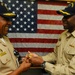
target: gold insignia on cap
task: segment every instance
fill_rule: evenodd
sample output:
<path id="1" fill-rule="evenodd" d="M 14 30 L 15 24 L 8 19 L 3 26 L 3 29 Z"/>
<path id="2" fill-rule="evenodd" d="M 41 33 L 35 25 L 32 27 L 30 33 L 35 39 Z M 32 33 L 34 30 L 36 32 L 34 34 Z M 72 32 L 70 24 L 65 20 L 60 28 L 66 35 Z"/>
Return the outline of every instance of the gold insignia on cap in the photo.
<path id="1" fill-rule="evenodd" d="M 74 7 L 74 3 L 71 3 L 72 7 Z"/>
<path id="2" fill-rule="evenodd" d="M 69 14 L 71 13 L 65 12 L 62 10 L 58 10 L 62 13 L 67 15 L 71 15 Z"/>
<path id="3" fill-rule="evenodd" d="M 0 1 L 0 5 L 5 6 L 5 3 L 1 2 Z"/>
<path id="4" fill-rule="evenodd" d="M 4 6 L 8 11 L 7 5 L 4 3 L 2 1 L 0 5 Z"/>
<path id="5" fill-rule="evenodd" d="M 17 14 L 11 13 L 5 13 L 2 15 L 9 16 L 15 16 Z"/>
<path id="6" fill-rule="evenodd" d="M 2 7 L 4 4 L 5 3 L 1 3 Z"/>

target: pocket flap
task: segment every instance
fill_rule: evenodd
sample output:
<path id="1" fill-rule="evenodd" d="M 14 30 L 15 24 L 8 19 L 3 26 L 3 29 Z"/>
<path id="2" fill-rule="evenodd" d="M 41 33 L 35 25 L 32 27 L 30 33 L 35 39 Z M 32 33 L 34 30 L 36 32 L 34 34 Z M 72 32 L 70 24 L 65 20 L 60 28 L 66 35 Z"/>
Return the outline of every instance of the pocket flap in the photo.
<path id="1" fill-rule="evenodd" d="M 6 54 L 0 57 L 0 61 L 4 64 L 5 64 L 10 61 L 9 56 Z"/>
<path id="2" fill-rule="evenodd" d="M 75 48 L 71 48 L 73 49 L 69 49 L 67 52 L 68 54 L 72 54 L 75 55 Z"/>

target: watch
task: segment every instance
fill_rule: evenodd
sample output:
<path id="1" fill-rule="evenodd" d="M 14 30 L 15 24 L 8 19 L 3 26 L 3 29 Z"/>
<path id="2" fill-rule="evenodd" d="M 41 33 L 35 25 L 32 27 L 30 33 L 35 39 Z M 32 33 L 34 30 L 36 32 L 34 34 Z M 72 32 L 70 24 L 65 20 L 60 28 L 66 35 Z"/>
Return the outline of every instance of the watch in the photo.
<path id="1" fill-rule="evenodd" d="M 44 61 L 41 65 L 42 68 L 45 68 L 45 65 L 46 61 Z"/>

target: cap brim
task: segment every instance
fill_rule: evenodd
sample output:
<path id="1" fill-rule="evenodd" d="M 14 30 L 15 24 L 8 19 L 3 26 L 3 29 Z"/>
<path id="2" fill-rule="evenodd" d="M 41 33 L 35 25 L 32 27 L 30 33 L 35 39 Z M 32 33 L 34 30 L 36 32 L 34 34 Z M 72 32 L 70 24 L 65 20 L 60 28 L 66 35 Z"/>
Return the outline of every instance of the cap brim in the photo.
<path id="1" fill-rule="evenodd" d="M 70 16 L 71 14 L 63 10 L 59 10 L 58 12 L 57 10 L 57 13 L 65 16 Z"/>
<path id="2" fill-rule="evenodd" d="M 0 15 L 4 17 L 15 18 L 16 16 L 16 14 L 12 13 L 2 13 L 4 14 L 0 14 Z"/>

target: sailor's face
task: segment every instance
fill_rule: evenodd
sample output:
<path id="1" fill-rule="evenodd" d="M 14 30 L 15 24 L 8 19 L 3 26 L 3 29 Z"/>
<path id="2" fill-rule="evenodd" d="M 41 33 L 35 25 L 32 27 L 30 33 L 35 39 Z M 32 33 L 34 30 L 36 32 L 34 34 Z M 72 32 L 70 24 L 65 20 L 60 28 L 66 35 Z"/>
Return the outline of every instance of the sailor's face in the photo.
<path id="1" fill-rule="evenodd" d="M 6 35 L 8 32 L 9 26 L 12 24 L 11 21 L 1 16 L 0 17 L 0 35 Z"/>

